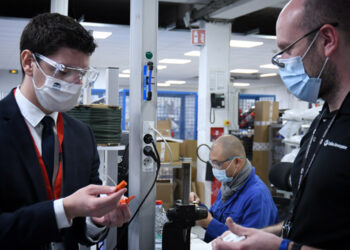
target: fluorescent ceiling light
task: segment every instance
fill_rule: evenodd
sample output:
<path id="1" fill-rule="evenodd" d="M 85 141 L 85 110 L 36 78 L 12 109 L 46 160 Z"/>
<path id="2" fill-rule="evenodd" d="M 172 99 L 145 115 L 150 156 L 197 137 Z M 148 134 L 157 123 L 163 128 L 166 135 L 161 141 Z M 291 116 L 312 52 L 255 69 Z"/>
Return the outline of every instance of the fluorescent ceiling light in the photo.
<path id="1" fill-rule="evenodd" d="M 162 70 L 167 68 L 167 66 L 165 65 L 158 65 L 157 68 L 158 70 Z"/>
<path id="2" fill-rule="evenodd" d="M 80 22 L 81 25 L 85 27 L 105 27 L 103 28 L 108 27 L 112 27 L 112 25 L 108 24 L 101 23 L 87 22 Z"/>
<path id="3" fill-rule="evenodd" d="M 263 42 L 250 41 L 242 40 L 231 40 L 230 43 L 230 47 L 245 48 L 251 48 L 263 45 Z"/>
<path id="4" fill-rule="evenodd" d="M 157 86 L 163 87 L 167 87 L 171 85 L 168 83 L 157 83 Z"/>
<path id="5" fill-rule="evenodd" d="M 126 69 L 121 72 L 125 74 L 130 74 L 130 69 Z"/>
<path id="6" fill-rule="evenodd" d="M 130 78 L 130 74 L 121 74 L 123 73 L 119 74 L 119 77 L 122 78 Z"/>
<path id="7" fill-rule="evenodd" d="M 173 84 L 184 84 L 187 82 L 185 81 L 171 80 L 169 80 L 164 83 Z"/>
<path id="8" fill-rule="evenodd" d="M 193 50 L 195 51 L 190 51 L 183 54 L 186 56 L 200 56 L 200 51 L 198 50 Z"/>
<path id="9" fill-rule="evenodd" d="M 96 39 L 105 39 L 109 37 L 110 35 L 111 37 L 112 32 L 107 32 L 97 31 L 93 31 L 93 37 Z"/>
<path id="10" fill-rule="evenodd" d="M 268 39 L 276 40 L 276 36 L 268 35 L 254 35 L 254 37 Z"/>
<path id="11" fill-rule="evenodd" d="M 159 63 L 170 64 L 186 64 L 191 62 L 191 60 L 187 59 L 163 59 L 159 61 Z"/>
<path id="12" fill-rule="evenodd" d="M 261 74 L 260 77 L 268 77 L 277 76 L 277 73 L 268 73 L 264 74 Z"/>
<path id="13" fill-rule="evenodd" d="M 261 68 L 270 69 L 278 69 L 278 67 L 272 64 L 266 64 L 258 66 Z"/>
<path id="14" fill-rule="evenodd" d="M 233 86 L 240 87 L 245 87 L 250 86 L 250 83 L 236 82 L 235 83 L 234 81 Z"/>
<path id="15" fill-rule="evenodd" d="M 251 74 L 258 73 L 258 70 L 252 69 L 234 69 L 230 71 L 231 73 L 244 74 Z"/>

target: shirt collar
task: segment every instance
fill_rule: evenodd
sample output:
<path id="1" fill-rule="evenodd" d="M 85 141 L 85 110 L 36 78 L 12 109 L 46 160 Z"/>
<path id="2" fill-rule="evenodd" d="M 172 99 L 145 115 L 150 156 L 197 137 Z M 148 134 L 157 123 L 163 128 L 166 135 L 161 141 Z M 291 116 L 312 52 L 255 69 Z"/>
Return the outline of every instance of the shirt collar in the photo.
<path id="1" fill-rule="evenodd" d="M 20 90 L 20 86 L 19 85 L 16 89 L 15 94 L 15 98 L 18 105 L 21 113 L 26 120 L 34 127 L 35 127 L 39 124 L 46 114 L 35 105 L 31 102 L 22 94 Z M 52 113 L 48 115 L 48 116 L 52 117 L 56 125 L 58 114 L 58 112 L 52 112 Z"/>

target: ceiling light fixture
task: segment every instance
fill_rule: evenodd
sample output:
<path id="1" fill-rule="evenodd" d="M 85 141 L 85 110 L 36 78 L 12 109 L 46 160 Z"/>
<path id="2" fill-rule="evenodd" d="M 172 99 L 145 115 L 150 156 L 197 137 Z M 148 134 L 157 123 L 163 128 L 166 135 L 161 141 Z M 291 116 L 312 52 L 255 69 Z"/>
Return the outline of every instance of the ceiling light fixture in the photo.
<path id="1" fill-rule="evenodd" d="M 167 87 L 171 85 L 168 83 L 163 83 L 159 82 L 161 83 L 157 83 L 157 86 L 162 87 Z"/>
<path id="2" fill-rule="evenodd" d="M 120 73 L 119 76 L 121 78 L 130 78 L 130 74 L 124 74 Z"/>
<path id="3" fill-rule="evenodd" d="M 125 74 L 130 74 L 130 69 L 126 69 L 121 72 Z"/>
<path id="4" fill-rule="evenodd" d="M 186 81 L 172 80 L 168 80 L 164 82 L 170 84 L 176 84 L 174 85 L 179 84 L 185 84 L 186 82 Z"/>
<path id="5" fill-rule="evenodd" d="M 190 51 L 183 54 L 186 56 L 195 56 L 199 57 L 200 55 L 200 51 L 198 50 L 193 50 L 195 51 Z"/>
<path id="6" fill-rule="evenodd" d="M 186 64 L 191 62 L 191 60 L 187 59 L 163 59 L 159 61 L 159 63 L 168 64 Z"/>
<path id="7" fill-rule="evenodd" d="M 260 71 L 253 69 L 234 69 L 230 71 L 231 73 L 244 74 L 252 74 L 257 73 Z"/>
<path id="8" fill-rule="evenodd" d="M 265 43 L 261 42 L 252 41 L 240 40 L 231 40 L 230 43 L 230 47 L 243 48 L 251 48 L 263 45 Z"/>
<path id="9" fill-rule="evenodd" d="M 250 83 L 236 82 L 235 83 L 234 81 L 233 86 L 238 87 L 245 87 L 250 86 Z"/>
<path id="10" fill-rule="evenodd" d="M 277 76 L 277 73 L 267 73 L 265 74 L 261 74 L 260 77 L 270 77 Z"/>
<path id="11" fill-rule="evenodd" d="M 157 68 L 158 70 L 162 70 L 167 68 L 167 66 L 165 65 L 158 65 Z"/>
<path id="12" fill-rule="evenodd" d="M 112 32 L 107 32 L 97 31 L 93 31 L 93 35 L 94 39 L 105 39 L 112 35 Z"/>
<path id="13" fill-rule="evenodd" d="M 278 69 L 278 67 L 272 64 L 266 64 L 258 66 L 261 68 L 268 69 Z"/>

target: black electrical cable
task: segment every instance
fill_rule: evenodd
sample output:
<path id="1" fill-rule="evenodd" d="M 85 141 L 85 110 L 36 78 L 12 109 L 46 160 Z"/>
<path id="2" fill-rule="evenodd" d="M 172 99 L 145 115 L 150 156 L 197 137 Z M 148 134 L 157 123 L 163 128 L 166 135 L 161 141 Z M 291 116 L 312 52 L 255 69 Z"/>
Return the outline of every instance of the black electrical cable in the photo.
<path id="1" fill-rule="evenodd" d="M 201 158 L 199 154 L 199 150 L 202 146 L 206 146 L 209 150 L 210 152 L 211 148 L 209 145 L 205 144 L 200 144 L 197 148 L 196 152 L 197 156 L 198 159 L 204 163 L 208 162 L 206 161 L 205 161 Z"/>
<path id="2" fill-rule="evenodd" d="M 153 146 L 155 153 L 157 157 L 157 162 L 156 160 L 157 166 L 156 175 L 154 180 L 150 188 L 145 196 L 136 210 L 134 214 L 127 224 L 128 225 L 130 225 L 133 220 L 136 216 L 141 208 L 143 204 L 149 195 L 151 191 L 152 191 L 158 177 L 159 172 L 161 165 L 160 158 L 157 150 L 156 145 L 153 140 L 151 142 Z M 120 245 L 120 242 L 124 235 L 127 230 L 125 230 L 120 237 L 120 239 L 118 239 L 118 241 L 116 245 L 113 249 L 117 249 L 117 246 Z M 128 228 L 127 226 L 126 228 Z"/>

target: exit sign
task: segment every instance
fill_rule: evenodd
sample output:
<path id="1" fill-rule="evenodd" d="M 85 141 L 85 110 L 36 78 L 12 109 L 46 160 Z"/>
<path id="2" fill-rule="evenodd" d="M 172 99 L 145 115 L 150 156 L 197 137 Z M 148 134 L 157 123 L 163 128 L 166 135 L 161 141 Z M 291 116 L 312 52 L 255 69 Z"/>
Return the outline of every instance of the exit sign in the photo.
<path id="1" fill-rule="evenodd" d="M 193 29 L 191 30 L 192 32 L 192 44 L 195 45 L 205 45 L 206 38 L 205 29 Z"/>

